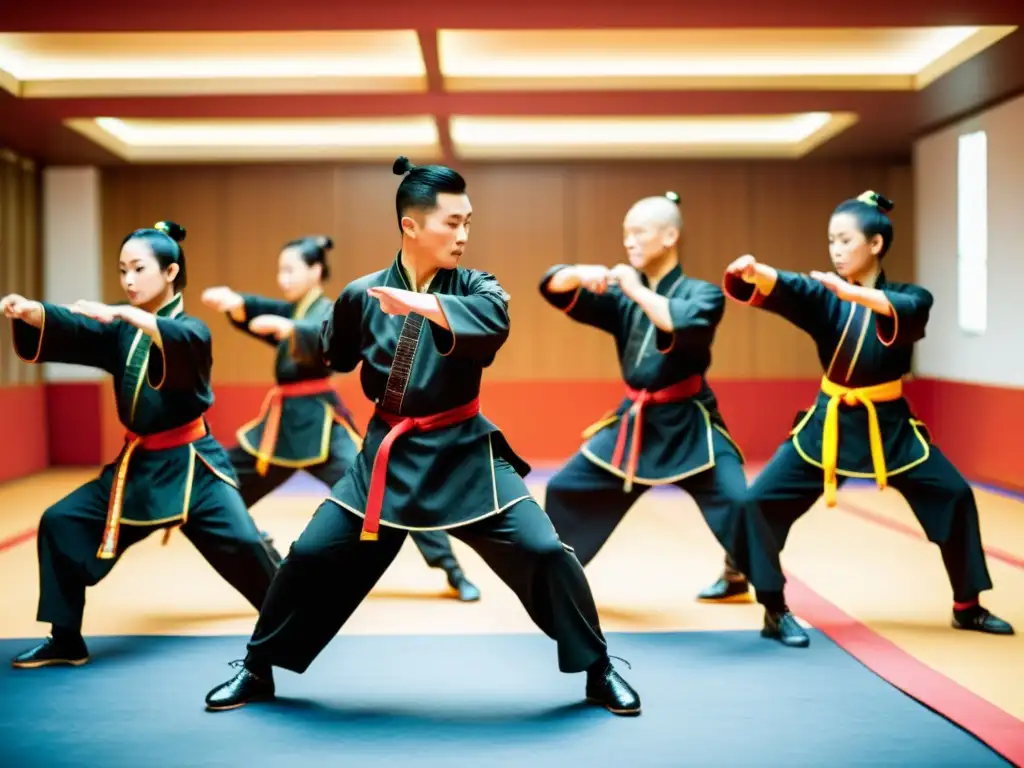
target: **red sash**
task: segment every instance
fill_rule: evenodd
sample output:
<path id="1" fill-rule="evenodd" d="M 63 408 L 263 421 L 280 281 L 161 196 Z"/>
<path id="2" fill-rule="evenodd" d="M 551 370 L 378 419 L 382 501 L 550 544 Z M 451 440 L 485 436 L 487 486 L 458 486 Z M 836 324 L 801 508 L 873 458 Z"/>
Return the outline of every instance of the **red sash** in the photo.
<path id="1" fill-rule="evenodd" d="M 333 391 L 330 377 L 278 385 L 270 389 L 261 408 L 261 415 L 267 415 L 257 455 L 256 470 L 261 476 L 266 475 L 275 449 L 279 431 L 283 402 L 288 398 L 321 394 Z"/>
<path id="2" fill-rule="evenodd" d="M 702 376 L 695 375 L 660 390 L 637 390 L 627 387 L 626 396 L 635 404 L 621 416 L 619 432 L 611 462 L 617 469 L 622 464 L 629 427 L 629 412 L 634 414 L 631 446 L 625 473 L 624 491 L 629 492 L 632 488 L 641 450 L 643 410 L 648 403 L 660 404 L 685 401 L 699 393 L 702 385 Z"/>
<path id="3" fill-rule="evenodd" d="M 387 467 L 392 446 L 396 439 L 403 434 L 412 431 L 430 432 L 467 421 L 477 415 L 480 410 L 480 398 L 476 398 L 471 402 L 453 409 L 421 417 L 401 417 L 378 408 L 375 413 L 392 428 L 381 443 L 374 460 L 371 475 L 364 520 L 360 536 L 360 540 L 374 540 L 378 538 L 379 524 L 386 484 Z"/>
<path id="4" fill-rule="evenodd" d="M 113 559 L 116 554 L 122 511 L 124 492 L 130 459 L 137 448 L 153 451 L 160 451 L 185 446 L 207 435 L 208 431 L 205 420 L 201 417 L 185 425 L 167 431 L 141 436 L 126 431 L 125 440 L 127 446 L 117 466 L 108 504 L 108 512 L 101 545 L 97 553 L 98 559 Z M 164 544 L 168 540 L 165 535 Z"/>

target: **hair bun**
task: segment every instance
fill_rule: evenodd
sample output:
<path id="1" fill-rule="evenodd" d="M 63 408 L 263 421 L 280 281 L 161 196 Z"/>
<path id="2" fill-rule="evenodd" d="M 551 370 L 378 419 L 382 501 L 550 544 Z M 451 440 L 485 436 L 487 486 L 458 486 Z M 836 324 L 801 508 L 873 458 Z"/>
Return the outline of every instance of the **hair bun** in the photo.
<path id="1" fill-rule="evenodd" d="M 678 204 L 680 201 L 680 197 L 677 192 L 671 191 L 667 191 L 664 195 L 665 197 L 674 203 Z"/>
<path id="2" fill-rule="evenodd" d="M 334 245 L 333 240 L 328 236 L 318 236 L 313 239 L 316 246 L 325 251 L 333 249 Z"/>
<path id="3" fill-rule="evenodd" d="M 872 190 L 867 190 L 855 199 L 876 207 L 884 213 L 888 214 L 894 207 L 893 201 L 886 197 Z"/>
<path id="4" fill-rule="evenodd" d="M 400 156 L 393 162 L 393 173 L 400 176 L 404 175 L 410 171 L 415 167 L 408 157 L 404 156 Z"/>
<path id="5" fill-rule="evenodd" d="M 163 220 L 156 223 L 153 228 L 164 233 L 176 242 L 181 243 L 186 239 L 186 229 L 180 225 L 172 221 L 167 220 Z"/>

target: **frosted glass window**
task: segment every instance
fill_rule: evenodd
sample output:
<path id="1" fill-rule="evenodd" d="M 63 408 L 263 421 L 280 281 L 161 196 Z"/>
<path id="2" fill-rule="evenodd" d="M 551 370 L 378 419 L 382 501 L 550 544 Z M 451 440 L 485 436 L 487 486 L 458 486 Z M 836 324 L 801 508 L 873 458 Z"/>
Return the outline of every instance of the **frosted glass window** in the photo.
<path id="1" fill-rule="evenodd" d="M 957 172 L 957 251 L 958 277 L 958 321 L 962 331 L 972 334 L 983 334 L 987 326 L 987 152 L 987 136 L 983 130 L 959 136 Z"/>

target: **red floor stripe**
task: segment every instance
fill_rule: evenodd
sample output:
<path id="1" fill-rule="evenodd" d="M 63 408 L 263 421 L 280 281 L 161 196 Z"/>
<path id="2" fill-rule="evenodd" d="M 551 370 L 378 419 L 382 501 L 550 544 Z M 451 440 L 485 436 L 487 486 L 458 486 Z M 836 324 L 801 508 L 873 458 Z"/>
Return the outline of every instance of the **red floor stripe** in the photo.
<path id="1" fill-rule="evenodd" d="M 919 540 L 927 541 L 927 538 L 922 530 L 905 524 L 856 504 L 841 499 L 837 505 L 838 509 L 892 530 Z M 983 549 L 987 556 L 1017 568 L 1024 570 L 1024 559 L 1014 554 L 986 544 Z"/>
<path id="2" fill-rule="evenodd" d="M 828 637 L 867 668 L 900 690 L 974 735 L 1015 765 L 1024 765 L 1024 722 L 1018 719 L 927 665 L 875 632 L 787 572 L 787 600 L 794 612 Z"/>
<path id="3" fill-rule="evenodd" d="M 13 548 L 18 545 L 31 540 L 36 536 L 37 529 L 30 529 L 19 533 L 5 539 L 0 539 L 0 552 Z"/>

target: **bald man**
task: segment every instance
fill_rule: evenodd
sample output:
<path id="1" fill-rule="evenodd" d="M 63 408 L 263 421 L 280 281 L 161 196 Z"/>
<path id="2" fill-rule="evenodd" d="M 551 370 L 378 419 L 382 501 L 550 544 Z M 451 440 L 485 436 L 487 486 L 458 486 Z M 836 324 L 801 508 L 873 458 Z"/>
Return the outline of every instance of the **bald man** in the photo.
<path id="1" fill-rule="evenodd" d="M 764 634 L 791 646 L 806 647 L 809 638 L 784 605 L 777 549 L 771 545 L 771 533 L 755 505 L 749 504 L 741 452 L 731 438 L 704 375 L 710 365 L 713 338 L 724 313 L 725 299 L 719 286 L 683 274 L 678 251 L 683 225 L 676 194 L 670 192 L 663 196 L 644 198 L 633 205 L 625 216 L 623 234 L 628 261 L 610 268 L 602 265 L 557 265 L 544 274 L 539 287 L 546 300 L 574 320 L 613 335 L 627 392 L 618 407 L 584 432 L 584 445 L 548 483 L 545 508 L 563 542 L 571 547 L 585 567 L 596 555 L 637 499 L 653 486 L 674 485 L 691 494 L 736 571 L 747 575 L 765 609 Z M 741 595 L 749 593 L 743 581 Z"/>

